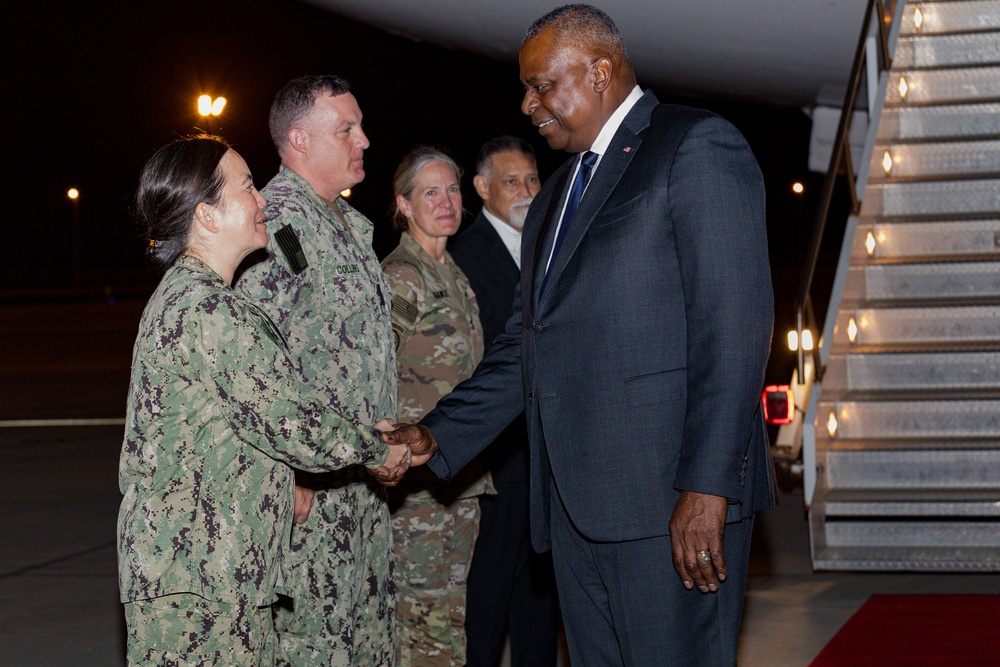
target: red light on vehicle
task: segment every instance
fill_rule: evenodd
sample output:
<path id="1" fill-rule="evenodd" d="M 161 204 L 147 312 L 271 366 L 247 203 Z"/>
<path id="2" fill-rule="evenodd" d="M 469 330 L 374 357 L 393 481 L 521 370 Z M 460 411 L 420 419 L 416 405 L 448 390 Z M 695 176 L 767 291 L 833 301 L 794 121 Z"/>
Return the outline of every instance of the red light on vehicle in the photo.
<path id="1" fill-rule="evenodd" d="M 764 388 L 762 395 L 762 400 L 766 422 L 772 424 L 786 424 L 793 421 L 795 413 L 794 395 L 789 385 L 772 385 Z"/>

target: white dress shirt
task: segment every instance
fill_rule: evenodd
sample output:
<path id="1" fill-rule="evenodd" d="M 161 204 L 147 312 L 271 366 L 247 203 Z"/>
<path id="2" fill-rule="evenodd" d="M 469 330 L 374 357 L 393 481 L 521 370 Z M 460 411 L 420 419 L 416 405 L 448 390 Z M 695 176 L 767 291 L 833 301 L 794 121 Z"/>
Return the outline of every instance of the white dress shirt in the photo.
<path id="1" fill-rule="evenodd" d="M 485 207 L 481 210 L 484 216 L 497 232 L 518 268 L 520 270 L 520 260 L 521 232 L 512 227 L 490 212 Z"/>
<path id="2" fill-rule="evenodd" d="M 605 123 L 589 151 L 598 154 L 597 162 L 593 166 L 587 185 L 591 182 L 611 141 L 624 119 L 643 94 L 641 89 L 637 84 L 625 99 Z M 568 198 L 563 201 L 558 222 L 553 237 L 557 239 Z M 580 153 L 568 183 L 573 183 L 580 166 L 582 155 Z M 555 245 L 554 243 L 546 265 L 546 273 L 549 271 Z M 587 191 L 585 187 L 581 200 Z"/>

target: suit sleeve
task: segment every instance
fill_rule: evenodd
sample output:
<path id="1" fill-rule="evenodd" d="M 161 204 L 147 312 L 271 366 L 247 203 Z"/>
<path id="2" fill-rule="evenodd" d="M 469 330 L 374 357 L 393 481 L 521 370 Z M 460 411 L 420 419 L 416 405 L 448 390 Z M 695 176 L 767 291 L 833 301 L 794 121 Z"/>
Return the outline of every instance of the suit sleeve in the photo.
<path id="1" fill-rule="evenodd" d="M 746 463 L 754 429 L 759 427 L 758 409 L 773 325 L 773 299 L 766 239 L 763 178 L 750 149 L 738 131 L 722 118 L 712 117 L 695 124 L 680 143 L 672 166 L 668 189 L 684 297 L 687 333 L 687 403 L 681 455 L 673 487 L 735 499 L 741 498 L 742 470 Z"/>
<path id="2" fill-rule="evenodd" d="M 497 337 L 471 377 L 458 385 L 451 393 L 440 400 L 435 408 L 419 422 L 430 429 L 438 443 L 439 451 L 426 465 L 441 479 L 450 479 L 481 452 L 525 409 L 521 365 L 521 317 L 520 294 L 518 290 L 513 313 L 507 324 L 505 332 Z"/>

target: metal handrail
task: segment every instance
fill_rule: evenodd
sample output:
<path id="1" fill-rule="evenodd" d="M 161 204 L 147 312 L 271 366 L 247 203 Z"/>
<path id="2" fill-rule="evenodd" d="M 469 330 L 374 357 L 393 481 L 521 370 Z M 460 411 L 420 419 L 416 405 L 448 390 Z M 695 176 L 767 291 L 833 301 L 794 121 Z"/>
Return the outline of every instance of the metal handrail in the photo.
<path id="1" fill-rule="evenodd" d="M 798 339 L 797 362 L 798 382 L 805 382 L 805 356 L 803 332 L 810 328 L 817 333 L 817 339 L 813 343 L 811 352 L 813 359 L 816 381 L 821 380 L 824 370 L 821 361 L 817 327 L 811 301 L 811 291 L 826 224 L 829 217 L 836 181 L 843 165 L 852 196 L 851 215 L 857 215 L 860 209 L 856 186 L 856 174 L 850 153 L 849 126 L 864 72 L 868 38 L 871 32 L 873 16 L 877 13 L 878 34 L 881 59 L 880 72 L 888 71 L 891 66 L 888 35 L 883 0 L 869 0 L 852 68 L 826 177 L 824 183 L 799 292 L 796 303 L 796 323 Z M 877 81 L 868 81 L 869 86 L 877 85 Z"/>

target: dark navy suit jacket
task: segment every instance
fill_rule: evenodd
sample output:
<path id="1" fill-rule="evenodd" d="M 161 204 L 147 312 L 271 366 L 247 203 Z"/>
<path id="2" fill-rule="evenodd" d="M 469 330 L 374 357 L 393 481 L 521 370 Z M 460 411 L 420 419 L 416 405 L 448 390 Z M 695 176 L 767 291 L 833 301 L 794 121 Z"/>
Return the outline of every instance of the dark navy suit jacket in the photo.
<path id="1" fill-rule="evenodd" d="M 565 196 L 576 157 L 570 159 L 549 179 L 531 205 L 522 239 L 522 280 L 514 314 L 473 375 L 423 419 L 441 448 L 428 464 L 439 476 L 450 477 L 472 459 L 522 410 L 526 411 L 530 440 L 532 540 L 536 550 L 549 549 L 550 490 L 553 479 L 575 528 L 594 541 L 619 541 L 666 535 L 672 510 L 682 489 L 729 498 L 729 521 L 745 518 L 774 503 L 774 486 L 760 399 L 773 322 L 773 299 L 767 255 L 762 174 L 744 138 L 730 123 L 708 112 L 659 103 L 648 91 L 629 112 L 595 171 L 552 267 L 543 295 L 538 292 L 552 240 L 553 221 Z"/>

